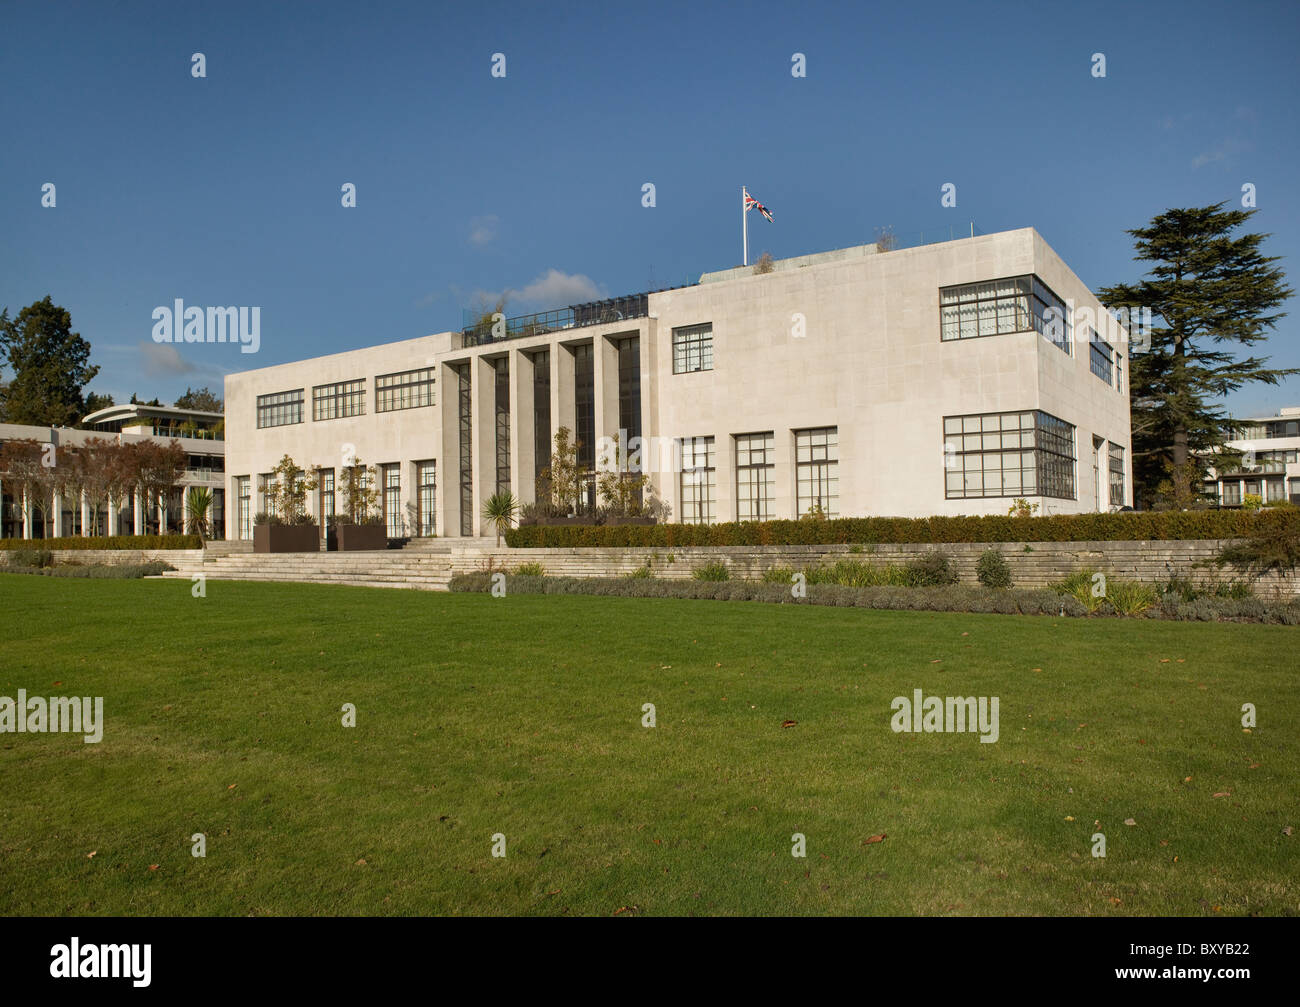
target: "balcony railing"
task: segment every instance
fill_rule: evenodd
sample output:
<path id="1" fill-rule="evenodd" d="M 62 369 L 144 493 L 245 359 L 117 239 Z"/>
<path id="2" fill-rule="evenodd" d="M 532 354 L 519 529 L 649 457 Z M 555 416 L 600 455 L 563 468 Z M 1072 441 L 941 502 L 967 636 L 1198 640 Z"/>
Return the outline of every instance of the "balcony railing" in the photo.
<path id="1" fill-rule="evenodd" d="M 492 320 L 486 320 L 462 328 L 462 345 L 468 347 L 550 333 L 579 327 L 620 322 L 628 319 L 645 317 L 648 313 L 648 293 L 643 293 L 585 303 L 548 311 L 505 319 L 502 332 L 494 336 Z"/>

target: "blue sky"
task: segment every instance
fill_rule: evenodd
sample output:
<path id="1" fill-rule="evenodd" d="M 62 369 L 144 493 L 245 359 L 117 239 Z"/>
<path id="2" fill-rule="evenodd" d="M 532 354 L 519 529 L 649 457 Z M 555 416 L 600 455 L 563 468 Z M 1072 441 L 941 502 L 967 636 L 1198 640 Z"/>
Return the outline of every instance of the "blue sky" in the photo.
<path id="1" fill-rule="evenodd" d="M 188 385 L 219 388 L 223 373 L 456 328 L 482 292 L 511 291 L 508 315 L 685 282 L 740 262 L 738 187 L 743 183 L 776 214 L 772 225 L 751 214 L 751 254 L 793 255 L 862 243 L 889 225 L 904 243 L 951 227 L 958 233 L 1035 226 L 1091 288 L 1139 276 L 1126 233 L 1168 207 L 1240 201 L 1243 182 L 1257 186 L 1255 228 L 1275 234 L 1266 245 L 1300 287 L 1300 196 L 1297 192 L 1300 5 L 1289 3 L 610 4 L 54 3 L 0 7 L 0 97 L 7 147 L 0 163 L 0 305 L 15 311 L 47 294 L 68 309 L 102 369 L 92 388 L 124 400 L 133 392 L 170 401 Z M 260 306 L 262 347 L 256 355 L 217 345 L 161 347 L 151 342 L 152 310 L 182 297 L 187 304 Z M 1245 389 L 1228 404 L 1242 415 L 1300 403 L 1300 379 L 1276 388 Z M 1294 299 L 1267 348 L 1277 366 L 1300 366 L 1300 317 Z M 957 185 L 957 208 L 939 205 L 944 182 Z M 357 185 L 357 207 L 341 207 L 342 183 Z M 792 53 L 806 54 L 807 77 L 791 77 Z M 40 206 L 43 183 L 56 183 L 56 208 Z M 205 54 L 207 78 L 191 77 L 192 53 Z M 1093 52 L 1106 54 L 1106 78 L 1091 76 Z M 657 206 L 641 206 L 642 183 L 656 185 Z M 495 52 L 506 54 L 506 77 L 490 76 Z"/>

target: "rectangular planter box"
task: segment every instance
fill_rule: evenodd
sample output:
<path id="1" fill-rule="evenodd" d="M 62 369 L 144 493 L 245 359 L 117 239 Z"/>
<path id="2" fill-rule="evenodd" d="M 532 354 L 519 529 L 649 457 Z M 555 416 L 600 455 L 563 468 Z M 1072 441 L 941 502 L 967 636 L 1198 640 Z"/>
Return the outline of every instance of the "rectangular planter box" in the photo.
<path id="1" fill-rule="evenodd" d="M 253 531 L 254 553 L 267 553 L 316 552 L 320 551 L 320 531 L 317 525 L 255 525 Z"/>
<path id="2" fill-rule="evenodd" d="M 354 525 L 338 524 L 337 529 L 338 551 L 369 551 L 386 549 L 388 543 L 385 525 Z"/>

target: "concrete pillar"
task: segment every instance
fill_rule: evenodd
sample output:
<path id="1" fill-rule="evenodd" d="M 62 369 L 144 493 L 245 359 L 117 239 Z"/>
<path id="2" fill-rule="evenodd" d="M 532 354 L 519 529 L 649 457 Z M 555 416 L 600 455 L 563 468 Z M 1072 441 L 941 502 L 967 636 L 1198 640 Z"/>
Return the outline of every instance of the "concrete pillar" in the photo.
<path id="1" fill-rule="evenodd" d="M 187 535 L 191 533 L 191 516 L 189 512 L 189 508 L 185 505 L 185 494 L 187 491 L 187 487 L 182 487 L 182 532 Z"/>
<path id="2" fill-rule="evenodd" d="M 114 496 L 110 496 L 107 507 L 108 513 L 106 533 L 111 536 L 118 534 L 118 515 L 120 502 L 120 498 Z"/>
<path id="3" fill-rule="evenodd" d="M 143 493 L 138 487 L 132 491 L 134 527 L 134 535 L 142 535 L 144 532 L 144 514 Z"/>
<path id="4" fill-rule="evenodd" d="M 458 536 L 460 527 L 459 415 L 459 379 L 456 369 L 451 364 L 443 364 L 439 375 L 440 393 L 441 441 L 436 459 L 437 467 L 437 489 L 436 504 L 438 533 L 442 536 Z M 341 509 L 336 502 L 336 511 Z"/>
<path id="5" fill-rule="evenodd" d="M 521 505 L 534 502 L 536 498 L 535 486 L 534 366 L 528 355 L 518 350 L 512 350 L 510 357 L 510 382 L 511 440 L 510 447 L 512 479 L 515 494 Z"/>
<path id="6" fill-rule="evenodd" d="M 64 533 L 62 514 L 63 510 L 63 502 L 61 494 L 57 493 L 53 493 L 52 506 L 52 537 L 56 538 L 63 537 Z"/>
<path id="7" fill-rule="evenodd" d="M 32 506 L 29 492 L 25 486 L 22 492 L 22 538 L 29 541 L 32 537 Z"/>
<path id="8" fill-rule="evenodd" d="M 80 494 L 81 520 L 81 533 L 83 537 L 91 535 L 92 531 L 90 527 L 90 510 L 88 498 L 83 489 Z"/>
<path id="9" fill-rule="evenodd" d="M 481 515 L 483 504 L 496 490 L 495 443 L 495 370 L 490 361 L 481 356 L 471 362 L 472 372 L 471 386 L 473 501 L 473 527 L 475 536 L 482 536 L 493 532 Z"/>

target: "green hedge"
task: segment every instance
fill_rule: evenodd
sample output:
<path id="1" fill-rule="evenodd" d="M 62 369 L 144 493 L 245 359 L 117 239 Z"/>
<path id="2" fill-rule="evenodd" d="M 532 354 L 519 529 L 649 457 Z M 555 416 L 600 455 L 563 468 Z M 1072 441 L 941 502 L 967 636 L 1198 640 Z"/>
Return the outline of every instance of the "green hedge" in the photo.
<path id="1" fill-rule="evenodd" d="M 696 525 L 685 524 L 574 526 L 524 526 L 507 531 L 506 543 L 513 548 L 747 546 L 870 543 L 952 543 L 1239 539 L 1271 523 L 1300 527 L 1300 508 L 1258 511 L 1224 510 L 1141 512 L 1042 516 L 1038 517 L 972 516 L 913 518 L 866 517 L 825 520 L 783 520 Z"/>
<path id="2" fill-rule="evenodd" d="M 808 584 L 806 598 L 795 599 L 789 585 L 733 580 L 724 582 L 621 578 L 555 578 L 506 575 L 506 598 L 513 594 L 582 595 L 615 597 L 664 598 L 822 605 L 873 609 L 1088 617 L 1093 616 L 1122 616 L 1108 601 L 1091 610 L 1074 597 L 1043 589 L 997 589 L 964 585 L 933 587 L 851 587 L 827 584 Z M 1168 596 L 1131 617 L 1194 621 L 1261 622 L 1300 626 L 1300 603 L 1271 603 L 1255 598 L 1203 598 L 1189 603 Z M 490 591 L 490 573 L 476 572 L 452 577 L 450 591 L 468 593 Z"/>
<path id="3" fill-rule="evenodd" d="M 199 535 L 161 535 L 80 537 L 73 536 L 31 540 L 11 539 L 0 539 L 0 550 L 109 550 L 119 551 L 126 550 L 198 549 L 203 545 Z"/>
<path id="4" fill-rule="evenodd" d="M 83 566 L 63 565 L 51 567 L 26 566 L 0 567 L 1 573 L 24 574 L 64 578 L 97 579 L 140 579 L 147 576 L 157 576 L 164 572 L 176 569 L 164 561 L 152 561 L 144 564 L 90 565 Z"/>

